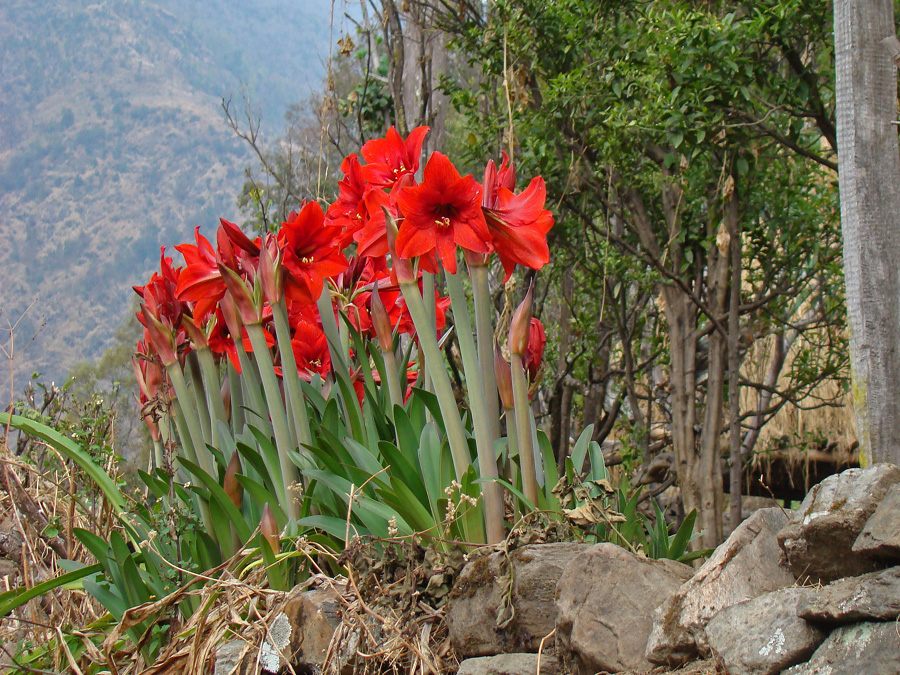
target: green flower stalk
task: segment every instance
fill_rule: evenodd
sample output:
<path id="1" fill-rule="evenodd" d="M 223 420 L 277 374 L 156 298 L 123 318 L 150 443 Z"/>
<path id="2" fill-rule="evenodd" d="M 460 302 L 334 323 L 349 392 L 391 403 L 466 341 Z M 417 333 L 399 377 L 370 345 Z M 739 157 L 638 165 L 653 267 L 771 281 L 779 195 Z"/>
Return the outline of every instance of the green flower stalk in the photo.
<path id="1" fill-rule="evenodd" d="M 278 474 L 281 478 L 282 502 L 288 515 L 292 520 L 299 517 L 299 506 L 291 496 L 291 487 L 298 479 L 297 467 L 291 459 L 290 452 L 293 448 L 291 442 L 287 418 L 271 354 L 265 338 L 265 333 L 260 323 L 254 323 L 246 326 L 256 361 L 259 366 L 259 371 L 273 428 L 280 466 Z"/>
<path id="2" fill-rule="evenodd" d="M 506 426 L 508 451 L 507 456 L 507 471 L 509 467 L 509 457 L 518 456 L 518 437 L 516 421 L 514 418 L 515 412 L 514 394 L 511 369 L 510 364 L 505 360 L 496 341 L 494 347 L 494 366 L 500 399 L 505 412 L 507 422 Z"/>
<path id="3" fill-rule="evenodd" d="M 292 346 L 290 329 L 285 301 L 282 296 L 272 307 L 277 341 L 282 365 L 283 381 L 285 385 L 286 397 L 291 416 L 291 423 L 295 433 L 294 440 L 301 446 L 308 445 L 312 442 L 308 416 L 305 399 L 303 395 Z"/>
<path id="4" fill-rule="evenodd" d="M 396 255 L 395 246 L 397 228 L 392 216 L 386 211 L 387 236 L 391 255 L 393 269 L 408 310 L 415 326 L 420 348 L 426 363 L 430 361 L 435 367 L 431 369 L 433 383 L 446 430 L 457 480 L 461 481 L 471 463 L 471 459 L 465 432 L 453 392 L 452 385 L 445 368 L 436 366 L 443 363 L 434 325 L 429 323 L 428 313 L 410 262 Z"/>
<path id="5" fill-rule="evenodd" d="M 492 442 L 500 438 L 500 413 L 498 401 L 498 386 L 495 376 L 493 346 L 495 342 L 493 328 L 493 311 L 488 280 L 488 267 L 484 260 L 484 256 L 472 255 L 467 256 L 470 277 L 472 282 L 480 379 L 484 392 L 486 411 Z"/>
<path id="6" fill-rule="evenodd" d="M 370 299 L 370 312 L 380 351 L 382 355 L 385 367 L 387 383 L 392 406 L 403 406 L 403 396 L 401 392 L 396 356 L 394 349 L 393 336 L 389 317 L 379 294 L 378 287 L 378 280 L 375 279 Z"/>
<path id="7" fill-rule="evenodd" d="M 527 348 L 532 308 L 533 287 L 530 287 L 523 301 L 516 310 L 511 321 L 509 339 L 510 365 L 513 388 L 515 415 L 523 492 L 532 505 L 538 505 L 538 490 L 532 432 L 531 428 L 533 417 L 529 402 L 528 387 L 523 360 Z"/>
<path id="8" fill-rule="evenodd" d="M 500 486 L 495 479 L 499 476 L 493 450 L 493 441 L 477 352 L 469 315 L 463 283 L 459 275 L 447 273 L 446 280 L 453 309 L 458 341 L 463 363 L 475 434 L 480 476 L 484 481 L 483 486 L 486 527 L 489 544 L 498 543 L 504 539 L 502 494 Z M 493 373 L 493 362 L 490 369 Z"/>

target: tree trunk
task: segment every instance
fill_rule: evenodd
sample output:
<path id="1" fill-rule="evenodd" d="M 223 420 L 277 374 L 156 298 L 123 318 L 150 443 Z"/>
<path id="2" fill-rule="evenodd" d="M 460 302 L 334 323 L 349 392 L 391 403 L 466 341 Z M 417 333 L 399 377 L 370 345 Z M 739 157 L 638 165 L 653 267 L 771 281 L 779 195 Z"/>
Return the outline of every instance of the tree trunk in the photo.
<path id="1" fill-rule="evenodd" d="M 896 127 L 890 123 L 897 118 L 897 71 L 881 41 L 895 35 L 892 0 L 834 0 L 834 17 L 836 65 L 836 97 L 841 211 L 847 304 L 851 334 L 852 391 L 860 446 L 860 460 L 863 464 L 880 461 L 900 462 L 900 397 L 896 388 L 900 378 L 900 160 Z"/>
<path id="2" fill-rule="evenodd" d="M 438 90 L 441 75 L 448 69 L 447 34 L 435 27 L 435 10 L 433 2 L 397 3 L 393 0 L 382 0 L 386 36 L 389 42 L 391 55 L 389 81 L 392 96 L 394 100 L 395 124 L 401 134 L 405 135 L 415 127 L 425 125 L 430 126 L 431 132 L 424 142 L 424 153 L 427 158 L 432 150 L 442 150 L 445 143 L 445 118 L 449 103 L 445 94 Z"/>
<path id="3" fill-rule="evenodd" d="M 742 258 L 742 237 L 736 190 L 731 196 L 726 208 L 725 222 L 728 229 L 731 270 L 727 344 L 728 350 L 729 445 L 730 471 L 730 528 L 733 532 L 742 521 L 742 497 L 741 480 L 742 472 L 741 439 L 740 388 L 740 376 L 741 358 L 739 346 L 740 336 L 740 313 Z"/>
<path id="4" fill-rule="evenodd" d="M 699 542 L 699 548 L 709 548 L 711 539 L 717 539 L 718 535 L 709 524 L 709 517 L 703 509 L 703 496 L 706 486 L 697 480 L 697 437 L 695 425 L 697 419 L 696 402 L 697 375 L 696 371 L 697 343 L 695 336 L 697 316 L 697 308 L 688 296 L 674 286 L 664 286 L 665 311 L 669 330 L 672 439 L 676 470 L 684 508 L 686 513 L 696 509 L 698 513 L 696 529 L 705 531 Z"/>

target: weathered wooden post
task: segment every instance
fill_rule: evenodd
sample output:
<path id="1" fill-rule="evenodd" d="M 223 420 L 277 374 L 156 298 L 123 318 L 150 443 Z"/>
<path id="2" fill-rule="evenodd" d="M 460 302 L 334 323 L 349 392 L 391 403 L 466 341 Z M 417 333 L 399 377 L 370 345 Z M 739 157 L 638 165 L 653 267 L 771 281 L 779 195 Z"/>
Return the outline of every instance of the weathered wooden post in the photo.
<path id="1" fill-rule="evenodd" d="M 834 0 L 837 137 L 847 305 L 851 336 L 852 393 L 862 462 L 891 461 L 900 464 L 900 151 L 898 145 L 897 111 L 897 69 L 892 61 L 891 39 L 895 37 L 893 0 Z"/>

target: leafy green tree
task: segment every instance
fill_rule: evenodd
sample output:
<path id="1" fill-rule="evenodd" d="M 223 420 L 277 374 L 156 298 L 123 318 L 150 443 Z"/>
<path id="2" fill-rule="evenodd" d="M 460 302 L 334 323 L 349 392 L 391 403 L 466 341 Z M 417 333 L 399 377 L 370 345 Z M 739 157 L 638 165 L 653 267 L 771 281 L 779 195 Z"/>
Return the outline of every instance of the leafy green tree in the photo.
<path id="1" fill-rule="evenodd" d="M 472 150 L 496 147 L 505 134 L 518 162 L 548 179 L 548 193 L 559 206 L 554 244 L 567 250 L 579 280 L 601 275 L 600 295 L 569 304 L 606 307 L 637 306 L 645 317 L 639 330 L 622 321 L 627 311 L 599 318 L 619 327 L 611 350 L 632 353 L 622 360 L 626 392 L 637 365 L 656 373 L 624 399 L 632 422 L 644 428 L 637 438 L 646 458 L 650 443 L 646 432 L 655 409 L 671 430 L 674 467 L 686 511 L 697 507 L 705 547 L 721 538 L 723 493 L 722 436 L 731 415 L 734 480 L 762 425 L 783 404 L 818 405 L 823 402 L 803 400 L 822 377 L 842 373 L 839 248 L 834 173 L 833 73 L 829 5 L 819 0 L 767 0 L 763 2 L 609 2 L 512 0 L 493 4 L 487 13 L 445 18 L 445 25 L 482 71 L 482 86 L 477 92 L 458 82 L 453 101 L 471 117 Z M 768 334 L 795 344 L 801 334 L 825 341 L 831 349 L 806 349 L 788 373 L 773 357 L 773 382 L 740 381 L 740 364 L 751 342 Z M 757 409 L 741 411 L 736 404 L 742 386 L 757 389 Z M 664 331 L 665 350 L 656 350 L 658 333 Z M 642 413 L 641 398 L 657 404 Z"/>

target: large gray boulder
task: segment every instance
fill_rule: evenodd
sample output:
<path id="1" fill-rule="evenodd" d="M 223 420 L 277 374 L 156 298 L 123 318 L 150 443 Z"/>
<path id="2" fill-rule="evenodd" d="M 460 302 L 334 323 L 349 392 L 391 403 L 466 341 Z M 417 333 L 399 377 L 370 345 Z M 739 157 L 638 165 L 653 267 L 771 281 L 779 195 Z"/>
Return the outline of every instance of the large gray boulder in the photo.
<path id="1" fill-rule="evenodd" d="M 575 675 L 592 675 L 600 671 L 647 670 L 653 666 L 644 656 L 655 610 L 691 576 L 692 568 L 670 560 L 653 560 L 635 555 L 613 544 L 597 544 L 574 558 L 567 567 L 557 587 L 557 653 L 563 663 L 566 672 Z"/>
<path id="2" fill-rule="evenodd" d="M 543 638 L 554 631 L 556 620 L 555 592 L 557 583 L 571 560 L 589 546 L 576 543 L 555 543 L 526 546 L 508 553 L 498 552 L 472 560 L 464 567 L 450 595 L 447 618 L 450 637 L 457 654 L 462 658 L 518 652 L 538 652 Z M 549 649 L 554 644 L 550 639 L 544 646 Z"/>
<path id="3" fill-rule="evenodd" d="M 457 675 L 539 675 L 560 675 L 561 671 L 556 656 L 552 654 L 515 653 L 473 658 L 463 660 L 460 664 Z"/>
<path id="4" fill-rule="evenodd" d="M 857 577 L 848 577 L 834 582 L 824 587 L 812 588 L 797 608 L 799 616 L 809 621 L 823 624 L 834 625 L 867 621 L 892 621 L 900 617 L 900 566 L 883 571 L 871 573 Z"/>
<path id="5" fill-rule="evenodd" d="M 878 623 L 862 623 L 845 626 L 833 631 L 828 638 L 816 651 L 807 663 L 792 668 L 782 675 L 900 675 L 900 640 L 895 622 L 882 622 Z"/>
<path id="6" fill-rule="evenodd" d="M 900 467 L 881 463 L 862 469 L 851 469 L 829 477 L 811 489 L 793 518 L 778 534 L 778 540 L 784 550 L 793 573 L 797 578 L 826 583 L 847 576 L 854 576 L 876 570 L 882 567 L 864 554 L 852 551 L 853 546 L 867 522 L 892 486 L 900 482 Z"/>
<path id="7" fill-rule="evenodd" d="M 900 484 L 896 484 L 889 490 L 868 521 L 852 547 L 853 552 L 892 561 L 895 565 L 900 559 L 900 510 Z"/>
<path id="8" fill-rule="evenodd" d="M 794 587 L 772 592 L 724 609 L 711 619 L 706 630 L 710 646 L 714 652 L 723 662 L 729 675 L 776 675 L 786 668 L 806 660 L 825 639 L 826 633 L 797 616 L 797 608 L 809 589 Z"/>
<path id="9" fill-rule="evenodd" d="M 681 588 L 665 603 L 657 609 L 647 647 L 647 659 L 653 663 L 675 666 L 688 662 L 699 654 L 708 655 L 709 651 L 705 628 L 709 620 L 723 609 L 768 592 L 793 585 L 795 580 L 784 561 L 782 551 L 776 540 L 776 534 L 788 521 L 790 513 L 778 508 L 765 508 L 757 511 L 745 520 Z"/>

